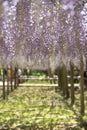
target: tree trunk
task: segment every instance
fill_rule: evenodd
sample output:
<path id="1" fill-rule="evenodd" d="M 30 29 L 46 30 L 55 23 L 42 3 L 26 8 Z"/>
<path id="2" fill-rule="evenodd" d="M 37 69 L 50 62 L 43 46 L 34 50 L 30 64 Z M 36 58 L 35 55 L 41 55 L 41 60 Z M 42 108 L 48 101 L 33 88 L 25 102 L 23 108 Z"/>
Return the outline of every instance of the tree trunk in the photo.
<path id="1" fill-rule="evenodd" d="M 80 64 L 80 77 L 81 75 L 80 80 L 80 94 L 81 108 L 81 114 L 84 115 L 85 110 L 84 97 L 84 68 L 83 61 L 83 57 L 81 55 Z"/>
<path id="2" fill-rule="evenodd" d="M 71 90 L 71 105 L 73 105 L 75 101 L 75 97 L 74 84 L 74 66 L 72 62 L 70 62 L 70 78 Z"/>

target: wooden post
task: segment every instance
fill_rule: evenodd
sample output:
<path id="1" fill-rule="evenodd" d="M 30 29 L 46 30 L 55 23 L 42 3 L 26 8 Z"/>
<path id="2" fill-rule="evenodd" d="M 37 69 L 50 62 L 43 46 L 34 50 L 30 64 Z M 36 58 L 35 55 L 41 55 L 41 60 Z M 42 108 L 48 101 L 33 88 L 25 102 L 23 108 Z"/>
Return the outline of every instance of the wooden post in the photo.
<path id="1" fill-rule="evenodd" d="M 9 95 L 9 80 L 8 71 L 8 67 L 7 69 L 7 95 Z"/>
<path id="2" fill-rule="evenodd" d="M 63 86 L 62 84 L 63 88 L 63 93 L 66 98 L 69 98 L 69 92 L 68 87 L 67 74 L 67 70 L 65 64 L 63 64 Z"/>
<path id="3" fill-rule="evenodd" d="M 62 80 L 61 82 L 62 69 L 61 67 L 58 67 L 58 86 L 62 91 L 62 82 L 61 84 Z"/>
<path id="4" fill-rule="evenodd" d="M 11 91 L 13 91 L 13 87 L 12 80 L 13 76 L 12 67 L 12 65 L 10 70 L 11 72 L 11 76 L 10 80 L 11 84 Z"/>
<path id="5" fill-rule="evenodd" d="M 15 66 L 14 78 L 14 87 L 16 90 L 17 86 L 17 68 Z"/>
<path id="6" fill-rule="evenodd" d="M 53 75 L 51 71 L 51 68 L 48 68 L 48 74 L 49 78 L 54 78 L 53 77 Z M 52 84 L 52 80 L 50 79 L 50 83 Z"/>
<path id="7" fill-rule="evenodd" d="M 64 83 L 65 78 L 64 75 L 65 77 L 64 70 L 64 63 L 62 66 L 62 76 L 61 74 L 62 81 L 61 79 L 62 87 L 63 95 L 65 98 L 65 81 Z"/>
<path id="8" fill-rule="evenodd" d="M 80 82 L 80 98 L 81 106 L 81 110 L 80 111 L 83 116 L 85 112 L 85 108 L 84 97 L 84 71 L 83 58 L 81 54 L 80 63 L 80 77 L 81 75 Z"/>
<path id="9" fill-rule="evenodd" d="M 69 93 L 68 81 L 67 76 L 67 69 L 65 65 L 65 88 L 66 98 L 69 98 L 70 94 Z"/>
<path id="10" fill-rule="evenodd" d="M 71 89 L 70 87 L 71 91 L 71 105 L 73 105 L 75 101 L 75 97 L 74 84 L 74 66 L 72 62 L 70 62 L 70 79 Z"/>
<path id="11" fill-rule="evenodd" d="M 56 72 L 57 70 L 57 75 L 58 81 L 57 79 L 58 86 L 56 87 L 55 88 L 55 92 L 59 91 L 58 90 L 59 85 L 59 80 L 58 75 L 59 77 L 58 72 L 59 74 L 58 70 L 59 71 L 57 67 Z"/>
<path id="12" fill-rule="evenodd" d="M 18 66 L 17 68 L 16 79 L 17 83 L 17 87 L 19 87 L 19 79 L 18 70 Z"/>
<path id="13" fill-rule="evenodd" d="M 65 81 L 64 77 L 65 79 L 64 75 L 65 77 L 64 72 L 64 66 L 63 63 L 61 67 L 59 67 L 59 75 L 58 80 L 59 86 L 62 91 L 64 96 L 65 96 L 65 88 L 64 79 Z"/>
<path id="14" fill-rule="evenodd" d="M 3 99 L 6 99 L 5 86 L 5 78 L 4 71 L 4 67 L 3 70 Z"/>

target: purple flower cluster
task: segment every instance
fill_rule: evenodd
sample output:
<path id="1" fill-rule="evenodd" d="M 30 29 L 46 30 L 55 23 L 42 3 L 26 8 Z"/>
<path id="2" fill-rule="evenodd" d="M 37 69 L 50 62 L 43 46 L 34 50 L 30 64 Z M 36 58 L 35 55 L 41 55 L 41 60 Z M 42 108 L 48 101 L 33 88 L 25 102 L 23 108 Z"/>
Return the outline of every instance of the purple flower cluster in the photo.
<path id="1" fill-rule="evenodd" d="M 77 0 L 58 0 L 60 1 L 54 0 L 7 0 L 0 5 L 0 58 L 0 66 L 4 65 L 8 65 L 12 64 L 14 66 L 26 67 L 35 68 L 41 68 L 45 69 L 49 67 L 53 70 L 52 71 L 63 62 L 67 66 L 70 61 L 77 65 L 79 64 L 79 59 L 81 55 L 86 59 L 87 55 L 86 53 L 87 49 L 86 40 L 87 42 L 87 5 L 85 2 Z"/>

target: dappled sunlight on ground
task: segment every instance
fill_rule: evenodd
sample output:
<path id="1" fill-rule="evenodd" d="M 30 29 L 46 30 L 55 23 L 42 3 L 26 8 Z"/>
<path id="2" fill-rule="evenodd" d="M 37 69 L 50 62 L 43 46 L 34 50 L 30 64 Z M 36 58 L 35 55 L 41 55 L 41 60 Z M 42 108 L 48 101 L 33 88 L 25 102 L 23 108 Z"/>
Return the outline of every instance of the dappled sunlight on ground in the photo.
<path id="1" fill-rule="evenodd" d="M 72 108 L 69 104 L 70 100 L 66 101 L 59 92 L 55 93 L 55 89 L 51 87 L 50 88 L 46 87 L 45 88 L 43 87 L 22 87 L 20 88 L 19 88 L 9 95 L 8 100 L 6 101 L 1 101 L 0 104 L 0 129 L 7 130 L 9 129 L 14 130 L 54 130 L 81 130 L 80 123 L 80 118 L 79 120 L 80 115 L 78 110 L 75 104 Z"/>

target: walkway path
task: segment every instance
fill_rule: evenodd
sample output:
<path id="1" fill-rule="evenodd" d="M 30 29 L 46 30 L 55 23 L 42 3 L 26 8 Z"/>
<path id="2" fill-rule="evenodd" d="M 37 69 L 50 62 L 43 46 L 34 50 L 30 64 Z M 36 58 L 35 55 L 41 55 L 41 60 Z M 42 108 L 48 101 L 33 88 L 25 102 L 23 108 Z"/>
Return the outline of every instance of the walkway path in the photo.
<path id="1" fill-rule="evenodd" d="M 9 95 L 8 100 L 8 102 L 0 102 L 0 114 L 1 112 L 0 121 L 0 130 L 16 129 L 23 130 L 72 130 L 76 129 L 81 130 L 81 128 L 79 128 L 79 123 L 77 119 L 79 117 L 74 112 L 69 105 L 67 105 L 65 100 L 64 99 L 60 94 L 60 92 L 57 93 L 56 94 L 54 89 L 50 89 L 42 87 L 37 87 L 36 89 L 33 87 L 23 87 L 19 88 Z M 77 109 L 76 109 L 77 111 L 79 110 Z"/>

